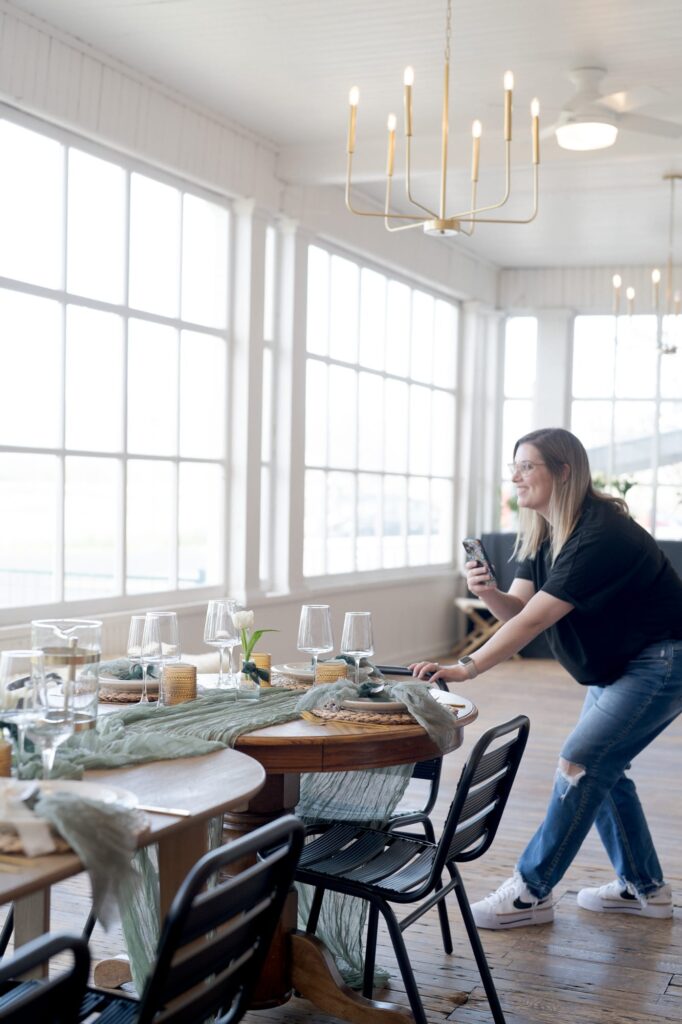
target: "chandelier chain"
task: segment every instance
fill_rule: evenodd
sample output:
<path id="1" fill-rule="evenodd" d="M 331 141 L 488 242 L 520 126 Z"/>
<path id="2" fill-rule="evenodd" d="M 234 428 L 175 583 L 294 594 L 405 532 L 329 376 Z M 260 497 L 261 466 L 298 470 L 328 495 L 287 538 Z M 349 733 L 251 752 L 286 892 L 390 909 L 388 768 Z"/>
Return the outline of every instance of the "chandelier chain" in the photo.
<path id="1" fill-rule="evenodd" d="M 452 9 L 452 0 L 447 0 L 446 13 L 445 40 L 445 63 L 449 65 L 450 59 L 451 33 Z"/>

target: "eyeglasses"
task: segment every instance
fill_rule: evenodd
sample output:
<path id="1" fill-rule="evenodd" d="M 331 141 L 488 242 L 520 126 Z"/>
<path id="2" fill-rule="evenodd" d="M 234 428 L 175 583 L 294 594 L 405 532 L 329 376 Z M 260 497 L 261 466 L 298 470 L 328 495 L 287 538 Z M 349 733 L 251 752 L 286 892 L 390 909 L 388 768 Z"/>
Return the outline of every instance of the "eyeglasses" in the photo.
<path id="1" fill-rule="evenodd" d="M 516 463 L 518 462 L 509 463 L 508 466 L 509 471 L 512 478 L 519 473 L 522 477 L 528 476 L 536 466 L 545 465 L 543 462 L 537 462 L 524 461 Z"/>

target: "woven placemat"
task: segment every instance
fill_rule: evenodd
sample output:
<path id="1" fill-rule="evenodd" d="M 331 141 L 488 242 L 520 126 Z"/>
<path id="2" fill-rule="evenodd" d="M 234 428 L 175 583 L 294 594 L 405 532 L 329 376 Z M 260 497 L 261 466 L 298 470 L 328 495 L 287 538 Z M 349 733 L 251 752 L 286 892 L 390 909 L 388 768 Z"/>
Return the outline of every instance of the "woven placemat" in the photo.
<path id="1" fill-rule="evenodd" d="M 135 703 L 139 703 L 142 695 L 140 690 L 130 692 L 124 691 L 100 689 L 99 700 L 106 703 L 126 704 Z M 147 693 L 150 701 L 156 701 L 158 698 L 158 690 L 148 690 Z"/>
<path id="2" fill-rule="evenodd" d="M 388 713 L 384 712 L 369 712 L 330 708 L 315 708 L 310 711 L 304 711 L 301 716 L 311 721 L 317 719 L 355 723 L 383 725 L 413 725 L 417 724 L 416 720 L 407 712 Z M 449 709 L 457 716 L 457 707 L 453 706 Z"/>

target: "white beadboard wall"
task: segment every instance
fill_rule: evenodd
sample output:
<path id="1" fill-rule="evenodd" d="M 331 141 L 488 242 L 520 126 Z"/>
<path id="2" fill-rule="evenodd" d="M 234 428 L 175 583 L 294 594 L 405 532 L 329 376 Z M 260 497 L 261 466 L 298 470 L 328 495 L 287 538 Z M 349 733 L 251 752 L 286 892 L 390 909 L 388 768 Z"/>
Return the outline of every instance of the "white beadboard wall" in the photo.
<path id="1" fill-rule="evenodd" d="M 536 269 L 505 269 L 500 272 L 497 305 L 510 313 L 533 312 L 537 310 L 558 309 L 570 310 L 578 314 L 610 314 L 613 310 L 613 295 L 612 278 L 617 272 L 622 278 L 621 311 L 625 312 L 625 290 L 629 285 L 635 288 L 635 310 L 640 313 L 652 313 L 651 265 L 634 267 L 613 266 L 607 267 L 575 267 Z M 661 265 L 663 280 L 661 286 L 661 297 L 664 293 L 665 267 Z M 679 279 L 680 269 L 674 271 L 675 279 Z"/>

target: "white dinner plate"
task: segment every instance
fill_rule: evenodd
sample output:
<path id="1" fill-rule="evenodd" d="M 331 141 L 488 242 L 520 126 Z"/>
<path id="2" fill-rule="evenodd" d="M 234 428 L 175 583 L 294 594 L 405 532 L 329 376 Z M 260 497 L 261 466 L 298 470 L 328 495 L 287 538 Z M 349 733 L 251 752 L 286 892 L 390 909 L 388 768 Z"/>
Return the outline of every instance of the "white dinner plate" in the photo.
<path id="1" fill-rule="evenodd" d="M 310 661 L 304 662 L 295 662 L 272 666 L 272 673 L 281 675 L 300 680 L 312 682 L 314 679 L 314 675 Z M 360 680 L 363 681 L 369 677 L 370 670 L 366 668 L 360 668 Z M 353 666 L 348 666 L 348 674 L 351 679 L 354 677 L 354 670 Z"/>
<path id="2" fill-rule="evenodd" d="M 19 791 L 21 786 L 26 786 L 27 790 L 33 785 L 37 785 L 41 792 L 46 794 L 61 793 L 67 793 L 107 804 L 118 804 L 127 808 L 133 808 L 138 805 L 138 797 L 130 791 L 103 783 L 78 780 L 55 779 L 49 780 L 20 780 L 8 778 L 0 778 L 0 799 L 4 803 L 4 789 L 11 786 L 14 790 Z M 3 823 L 13 825 L 14 821 L 11 816 L 4 814 L 2 818 Z"/>
<path id="3" fill-rule="evenodd" d="M 440 690 L 439 688 L 433 688 L 429 690 L 432 697 L 438 702 L 456 708 L 458 718 L 466 716 L 471 713 L 474 707 L 473 703 L 466 698 L 460 695 Z"/>
<path id="4" fill-rule="evenodd" d="M 142 693 L 143 681 L 137 679 L 125 680 L 112 676 L 102 672 L 99 676 L 100 686 L 108 690 L 115 692 L 119 692 Z M 159 679 L 149 678 L 147 681 L 147 689 L 148 693 L 158 693 L 159 685 Z"/>
<path id="5" fill-rule="evenodd" d="M 381 701 L 376 699 L 364 698 L 365 699 L 345 700 L 341 705 L 343 709 L 366 712 L 369 711 L 379 713 L 399 713 L 405 711 L 405 705 L 399 701 Z"/>

